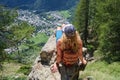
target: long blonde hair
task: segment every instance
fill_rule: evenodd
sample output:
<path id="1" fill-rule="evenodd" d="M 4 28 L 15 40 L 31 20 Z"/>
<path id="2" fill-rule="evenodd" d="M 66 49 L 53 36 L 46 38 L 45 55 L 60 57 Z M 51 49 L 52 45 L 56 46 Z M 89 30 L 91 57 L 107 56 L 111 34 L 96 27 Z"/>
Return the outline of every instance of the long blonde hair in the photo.
<path id="1" fill-rule="evenodd" d="M 61 36 L 61 41 L 62 45 L 61 43 L 61 48 L 62 50 L 67 49 L 71 49 L 75 51 L 73 52 L 77 52 L 79 47 L 80 43 L 81 40 L 79 35 L 77 31 L 76 31 L 74 36 L 70 38 L 67 38 L 65 34 L 63 32 L 62 38 Z"/>

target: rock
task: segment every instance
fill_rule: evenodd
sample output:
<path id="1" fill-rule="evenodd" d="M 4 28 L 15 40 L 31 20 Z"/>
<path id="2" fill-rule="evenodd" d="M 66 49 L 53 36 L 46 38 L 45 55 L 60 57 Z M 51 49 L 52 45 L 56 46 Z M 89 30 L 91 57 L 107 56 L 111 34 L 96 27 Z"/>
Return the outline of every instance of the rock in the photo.
<path id="1" fill-rule="evenodd" d="M 51 73 L 51 71 L 50 71 L 50 66 L 42 65 L 39 61 L 37 61 L 38 63 L 35 62 L 35 65 L 33 66 L 32 70 L 28 76 L 28 80 L 60 80 L 60 75 L 59 72 L 56 72 L 56 73 Z M 36 59 L 37 60 L 37 59 Z"/>
<path id="2" fill-rule="evenodd" d="M 54 52 L 55 52 L 56 48 L 56 40 L 54 35 L 50 36 L 50 37 L 46 43 L 41 50 L 40 55 L 42 65 L 43 64 L 49 64 Z"/>

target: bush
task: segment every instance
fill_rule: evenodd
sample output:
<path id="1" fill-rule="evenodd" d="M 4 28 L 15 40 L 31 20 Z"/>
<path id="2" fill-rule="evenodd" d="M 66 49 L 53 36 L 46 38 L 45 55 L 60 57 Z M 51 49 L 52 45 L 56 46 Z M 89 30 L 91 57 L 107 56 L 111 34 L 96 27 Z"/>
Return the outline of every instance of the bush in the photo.
<path id="1" fill-rule="evenodd" d="M 31 70 L 31 66 L 29 65 L 24 65 L 23 67 L 22 65 L 18 71 L 19 72 L 25 74 L 23 75 L 28 75 L 29 74 Z"/>

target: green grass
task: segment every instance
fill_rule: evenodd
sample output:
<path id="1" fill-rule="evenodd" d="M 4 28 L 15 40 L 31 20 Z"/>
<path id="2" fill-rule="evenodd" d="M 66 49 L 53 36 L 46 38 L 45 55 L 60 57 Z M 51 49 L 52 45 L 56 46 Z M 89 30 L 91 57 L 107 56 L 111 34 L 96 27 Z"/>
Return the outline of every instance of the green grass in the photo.
<path id="1" fill-rule="evenodd" d="M 110 64 L 106 61 L 105 60 L 104 58 L 103 60 L 104 55 L 102 55 L 101 51 L 97 50 L 94 52 L 94 57 L 96 61 L 92 62 L 88 62 L 87 66 L 86 67 L 85 71 L 82 72 L 81 70 L 80 74 L 80 78 L 92 77 L 92 80 L 120 80 L 120 62 L 113 62 Z"/>
<path id="2" fill-rule="evenodd" d="M 28 40 L 36 42 L 33 44 L 37 44 L 42 42 L 46 42 L 48 40 L 48 36 L 47 36 L 43 33 L 39 33 L 34 37 L 33 37 L 30 39 Z"/>
<path id="3" fill-rule="evenodd" d="M 60 11 L 60 13 L 64 18 L 68 18 L 71 17 L 70 12 L 67 10 L 63 11 Z"/>
<path id="4" fill-rule="evenodd" d="M 17 69 L 18 71 L 19 69 L 22 65 L 23 64 L 12 62 L 4 62 L 3 65 L 4 68 L 3 71 L 0 71 L 0 80 L 26 80 L 27 76 L 25 76 L 25 75 L 21 73 L 17 73 Z"/>
<path id="5" fill-rule="evenodd" d="M 29 63 L 33 62 L 37 56 L 38 56 L 41 49 L 47 41 L 49 37 L 47 36 L 45 35 L 47 34 L 42 33 L 38 33 L 37 35 L 33 37 L 28 40 L 27 39 L 28 43 L 24 43 L 19 46 L 19 48 L 21 51 L 20 50 L 20 55 L 16 54 L 18 55 L 13 54 L 13 57 L 17 56 L 22 59 L 19 60 L 23 60 L 19 62 Z"/>
<path id="6" fill-rule="evenodd" d="M 97 61 L 93 63 L 88 63 L 88 64 L 84 72 L 81 72 L 80 77 L 83 78 L 88 77 L 86 76 L 90 76 L 94 79 L 92 80 L 120 80 L 120 62 L 114 62 L 110 64 L 109 64 L 104 61 Z"/>
<path id="7" fill-rule="evenodd" d="M 28 45 L 35 46 L 38 44 L 42 43 L 46 43 L 47 39 L 48 41 L 48 36 L 45 36 L 47 35 L 43 33 L 39 33 L 34 37 L 31 38 L 27 41 L 34 42 L 31 44 L 23 44 L 18 47 L 21 49 L 29 48 L 28 47 Z"/>

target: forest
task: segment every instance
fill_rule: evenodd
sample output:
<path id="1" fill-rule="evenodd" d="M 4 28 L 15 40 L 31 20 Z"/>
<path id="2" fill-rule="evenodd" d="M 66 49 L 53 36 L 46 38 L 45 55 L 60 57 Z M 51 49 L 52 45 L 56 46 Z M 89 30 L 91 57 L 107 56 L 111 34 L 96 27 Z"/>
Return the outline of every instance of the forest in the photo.
<path id="1" fill-rule="evenodd" d="M 50 1 L 47 0 L 43 3 L 48 5 L 49 6 L 44 6 L 39 10 L 45 9 L 42 11 L 50 11 L 57 10 L 58 12 L 63 11 L 61 15 L 65 14 L 65 16 L 64 17 L 69 19 L 69 20 L 75 27 L 79 33 L 83 42 L 83 46 L 87 48 L 90 55 L 90 57 L 94 57 L 94 60 L 88 63 L 85 70 L 80 75 L 80 80 L 82 79 L 83 80 L 86 76 L 90 76 L 93 80 L 119 80 L 120 78 L 120 68 L 119 70 L 120 64 L 120 36 L 119 38 L 120 32 L 120 7 L 119 9 L 120 4 L 120 0 L 75 0 L 79 3 L 73 4 L 75 5 L 71 7 L 72 2 L 74 2 L 74 0 L 71 0 L 71 2 L 68 0 L 65 3 L 61 3 L 66 0 L 61 0 L 61 1 L 60 5 L 64 5 L 68 4 L 68 6 L 62 7 L 64 6 L 60 6 L 55 8 L 55 6 L 59 6 L 57 5 L 51 5 L 58 2 L 55 1 L 57 0 L 52 0 Z M 0 8 L 0 80 L 26 80 L 29 73 L 31 69 L 31 67 L 35 59 L 39 54 L 39 52 L 43 46 L 47 41 L 49 37 L 49 36 L 44 33 L 40 33 L 36 32 L 36 28 L 35 26 L 30 24 L 26 21 L 21 21 L 17 19 L 18 15 L 18 13 L 16 7 L 14 8 L 9 8 L 5 6 L 1 5 Z M 37 4 L 41 2 L 36 2 L 37 5 L 34 5 L 35 6 L 33 10 L 37 10 L 40 6 Z M 4 0 L 4 1 L 0 3 L 9 4 L 7 3 L 12 4 L 10 2 L 6 2 L 9 0 Z M 27 6 L 28 7 L 29 7 L 27 4 L 33 4 L 29 2 L 26 2 Z M 48 21 L 52 19 L 49 18 L 52 16 L 49 16 Z M 43 0 L 35 0 L 37 1 L 41 1 Z M 41 3 L 42 6 L 44 4 L 42 3 Z M 18 7 L 18 3 L 14 3 L 17 4 Z M 30 9 L 32 9 L 30 5 Z M 23 8 L 29 9 L 27 8 L 25 7 Z M 14 70 L 10 70 L 14 68 Z M 30 1 L 33 2 L 33 0 Z M 65 12 L 68 11 L 67 13 Z"/>

